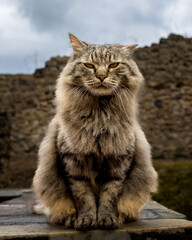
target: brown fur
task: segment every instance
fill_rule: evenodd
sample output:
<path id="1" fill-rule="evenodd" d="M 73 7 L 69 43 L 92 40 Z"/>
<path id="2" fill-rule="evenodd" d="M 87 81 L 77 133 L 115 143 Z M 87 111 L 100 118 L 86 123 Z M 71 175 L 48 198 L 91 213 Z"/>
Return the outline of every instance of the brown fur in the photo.
<path id="1" fill-rule="evenodd" d="M 95 45 L 82 42 L 70 33 L 70 39 L 74 52 L 60 76 L 57 83 L 56 96 L 57 110 L 55 116 L 49 125 L 48 130 L 39 150 L 39 161 L 33 184 L 39 202 L 35 209 L 45 213 L 51 223 L 64 224 L 68 227 L 74 227 L 78 230 L 85 230 L 97 227 L 108 229 L 116 228 L 126 221 L 136 220 L 141 208 L 148 200 L 151 193 L 156 191 L 157 183 L 157 174 L 152 165 L 150 147 L 140 126 L 137 119 L 138 99 L 138 94 L 143 83 L 143 78 L 131 56 L 133 49 L 136 45 L 124 46 L 118 44 L 110 45 Z M 119 63 L 113 68 L 109 65 L 113 63 Z M 89 63 L 88 68 L 85 63 Z"/>

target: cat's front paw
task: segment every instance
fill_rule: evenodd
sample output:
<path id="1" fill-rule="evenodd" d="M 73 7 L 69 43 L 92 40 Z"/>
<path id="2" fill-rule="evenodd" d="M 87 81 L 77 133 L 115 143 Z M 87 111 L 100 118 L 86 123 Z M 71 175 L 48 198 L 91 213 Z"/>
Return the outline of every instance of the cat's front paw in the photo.
<path id="1" fill-rule="evenodd" d="M 124 224 L 125 223 L 132 222 L 136 222 L 138 219 L 138 215 L 132 216 L 130 216 L 120 213 L 119 214 L 118 220 L 120 225 Z"/>
<path id="2" fill-rule="evenodd" d="M 65 219 L 62 214 L 58 215 L 60 214 L 55 214 L 51 213 L 53 214 L 49 214 L 47 217 L 50 224 L 57 225 L 64 225 Z"/>
<path id="3" fill-rule="evenodd" d="M 98 220 L 98 227 L 101 229 L 117 229 L 119 226 L 119 222 L 117 217 L 115 216 L 108 215 L 104 216 L 101 216 Z"/>
<path id="4" fill-rule="evenodd" d="M 65 218 L 65 226 L 70 229 L 70 228 L 74 228 L 74 226 L 76 219 L 76 214 L 72 215 L 70 215 Z"/>
<path id="5" fill-rule="evenodd" d="M 55 225 L 64 225 L 68 228 L 73 228 L 74 226 L 74 224 L 76 220 L 76 214 L 70 214 L 65 216 L 62 214 L 49 214 L 48 219 L 49 223 Z"/>
<path id="6" fill-rule="evenodd" d="M 81 231 L 85 231 L 93 229 L 95 229 L 97 224 L 96 223 L 96 219 L 95 219 L 92 217 L 86 216 L 88 217 L 79 217 L 76 221 L 74 226 L 76 230 Z"/>

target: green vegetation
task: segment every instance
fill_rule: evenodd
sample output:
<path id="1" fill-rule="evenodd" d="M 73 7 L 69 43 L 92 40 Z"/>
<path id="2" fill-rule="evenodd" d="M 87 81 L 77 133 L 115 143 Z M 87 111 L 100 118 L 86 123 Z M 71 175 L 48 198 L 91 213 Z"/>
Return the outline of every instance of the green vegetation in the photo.
<path id="1" fill-rule="evenodd" d="M 169 208 L 179 212 L 185 214 L 188 219 L 192 220 L 192 161 L 169 161 L 161 160 L 163 161 L 157 160 L 159 161 L 154 161 L 154 165 L 159 174 L 159 192 L 153 195 L 153 199 L 164 205 Z"/>

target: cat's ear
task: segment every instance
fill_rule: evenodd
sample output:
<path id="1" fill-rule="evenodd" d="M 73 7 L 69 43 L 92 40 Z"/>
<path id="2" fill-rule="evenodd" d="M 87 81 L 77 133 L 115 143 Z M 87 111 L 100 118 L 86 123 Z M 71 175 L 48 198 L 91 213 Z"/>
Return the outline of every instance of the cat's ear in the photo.
<path id="1" fill-rule="evenodd" d="M 138 45 L 139 44 L 136 44 L 132 45 L 127 45 L 123 47 L 124 49 L 129 51 L 129 52 L 133 53 L 135 49 Z"/>
<path id="2" fill-rule="evenodd" d="M 72 34 L 70 33 L 69 32 L 69 37 L 71 44 L 72 47 L 74 52 L 76 52 L 81 51 L 84 47 L 88 46 L 88 43 L 84 42 L 80 40 Z"/>
<path id="3" fill-rule="evenodd" d="M 131 45 L 125 46 L 132 51 L 139 45 L 137 44 L 133 44 L 135 45 Z"/>

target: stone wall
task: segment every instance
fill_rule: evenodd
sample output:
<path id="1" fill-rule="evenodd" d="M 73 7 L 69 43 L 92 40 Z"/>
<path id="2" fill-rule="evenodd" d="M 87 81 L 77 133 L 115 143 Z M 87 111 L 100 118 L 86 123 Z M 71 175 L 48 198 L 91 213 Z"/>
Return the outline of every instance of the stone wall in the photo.
<path id="1" fill-rule="evenodd" d="M 143 126 L 147 136 L 153 148 L 153 157 L 176 158 L 180 157 L 191 158 L 192 156 L 192 38 L 188 39 L 181 36 L 171 34 L 167 39 L 161 39 L 159 44 L 152 44 L 152 46 L 140 49 L 135 53 L 136 60 L 146 80 L 146 89 L 143 95 L 140 114 Z"/>
<path id="2" fill-rule="evenodd" d="M 152 146 L 154 158 L 164 158 L 171 159 L 180 157 L 191 158 L 192 154 L 192 53 L 192 38 L 186 38 L 172 34 L 166 39 L 161 39 L 159 44 L 154 44 L 150 47 L 138 48 L 135 53 L 135 59 L 139 66 L 146 80 L 146 86 L 140 104 L 140 113 L 141 123 L 144 129 L 148 139 Z M 0 159 L 0 186 L 29 186 L 36 166 L 36 155 L 39 144 L 44 134 L 47 125 L 54 113 L 54 105 L 53 101 L 54 97 L 55 82 L 60 72 L 67 62 L 68 57 L 55 57 L 46 62 L 45 69 L 37 69 L 33 75 L 0 75 Z"/>

